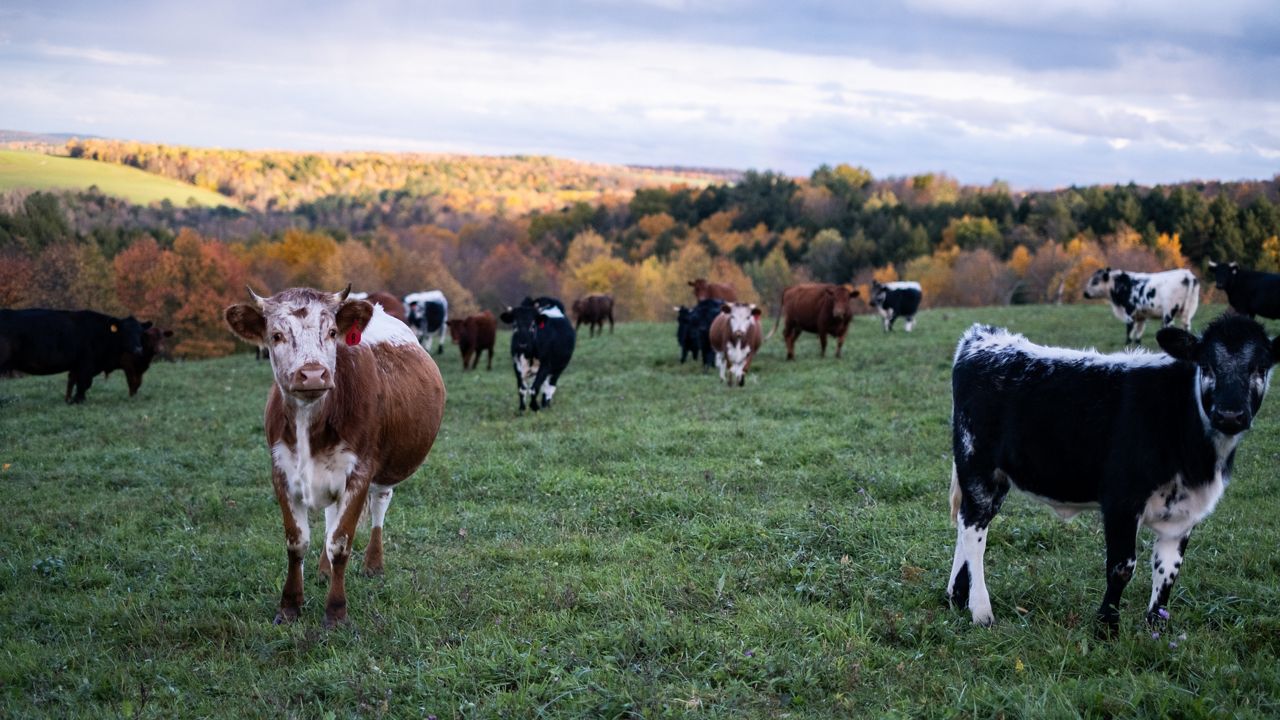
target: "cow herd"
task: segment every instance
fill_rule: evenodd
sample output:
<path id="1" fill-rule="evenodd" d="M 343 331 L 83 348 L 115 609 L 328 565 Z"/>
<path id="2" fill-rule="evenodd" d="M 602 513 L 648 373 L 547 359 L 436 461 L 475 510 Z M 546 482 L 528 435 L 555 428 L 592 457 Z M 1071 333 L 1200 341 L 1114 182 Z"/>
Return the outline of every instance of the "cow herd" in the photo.
<path id="1" fill-rule="evenodd" d="M 1017 487 L 1067 518 L 1094 507 L 1103 513 L 1106 588 L 1097 615 L 1103 629 L 1118 628 L 1120 595 L 1134 573 L 1137 531 L 1144 525 L 1155 531 L 1147 622 L 1161 624 L 1193 528 L 1211 513 L 1228 485 L 1238 445 L 1262 405 L 1280 349 L 1253 317 L 1280 318 L 1280 275 L 1210 263 L 1216 286 L 1225 291 L 1233 312 L 1210 323 L 1199 337 L 1190 331 L 1199 300 L 1199 281 L 1187 270 L 1144 274 L 1105 267 L 1090 276 L 1084 297 L 1105 297 L 1126 327 L 1125 344 L 1139 344 L 1146 320 L 1160 319 L 1159 353 L 1136 349 L 1110 354 L 1040 345 L 1002 328 L 976 324 L 962 334 L 953 358 L 951 515 L 958 533 L 945 596 L 983 626 L 995 622 L 983 566 L 990 525 L 1011 487 Z M 557 297 L 529 297 L 495 316 L 488 311 L 450 320 L 447 298 L 438 290 L 413 293 L 401 299 L 384 293 L 353 295 L 349 288 L 334 294 L 299 287 L 229 307 L 224 320 L 237 337 L 268 350 L 272 372 L 264 425 L 275 495 L 284 521 L 287 567 L 276 622 L 294 621 L 303 607 L 303 560 L 310 544 L 309 510 L 323 511 L 326 526 L 319 572 L 330 580 L 323 621 L 329 627 L 346 619 L 345 575 L 357 522 L 366 512 L 373 526 L 363 565 L 365 573 L 382 572 L 382 526 L 395 486 L 415 472 L 430 451 L 443 420 L 446 392 L 436 360 L 447 335 L 458 346 L 464 370 L 474 370 L 485 350 L 491 370 L 498 320 L 511 327 L 510 349 L 520 411 L 550 408 L 584 322 L 591 337 L 614 323 L 613 298 L 590 294 L 572 303 L 573 321 Z M 760 307 L 738 301 L 733 287 L 700 278 L 689 282 L 695 304 L 675 308 L 681 364 L 691 356 L 731 386 L 742 386 L 761 345 L 782 328 L 787 360 L 794 360 L 796 339 L 813 332 L 823 357 L 830 337 L 840 358 L 861 291 L 847 284 L 803 283 L 784 289 L 772 331 L 762 334 Z M 81 403 L 95 376 L 123 369 L 132 396 L 170 332 L 131 317 L 117 318 L 90 311 L 0 310 L 0 373 L 67 374 L 66 402 Z M 873 281 L 867 301 L 889 333 L 900 317 L 910 333 L 923 296 L 919 283 Z"/>

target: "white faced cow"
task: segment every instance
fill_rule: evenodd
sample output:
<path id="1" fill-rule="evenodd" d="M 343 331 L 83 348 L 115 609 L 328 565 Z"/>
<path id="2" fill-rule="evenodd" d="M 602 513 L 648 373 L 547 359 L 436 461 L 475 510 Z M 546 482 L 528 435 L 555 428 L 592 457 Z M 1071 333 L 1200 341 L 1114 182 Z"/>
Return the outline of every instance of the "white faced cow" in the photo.
<path id="1" fill-rule="evenodd" d="M 1189 270 L 1173 270 L 1151 274 L 1114 270 L 1108 267 L 1097 271 L 1091 276 L 1083 292 L 1085 298 L 1108 297 L 1114 315 L 1126 323 L 1126 343 L 1140 343 L 1147 319 L 1160 319 L 1164 328 L 1178 320 L 1188 331 L 1199 302 L 1199 282 Z"/>
<path id="2" fill-rule="evenodd" d="M 732 385 L 742 386 L 751 363 L 762 342 L 762 333 L 759 320 L 762 310 L 753 304 L 735 303 L 725 303 L 711 324 L 709 332 L 711 349 L 715 352 L 716 365 L 719 370 L 721 379 Z"/>
<path id="3" fill-rule="evenodd" d="M 303 561 L 310 542 L 309 510 L 324 510 L 326 531 L 319 572 L 331 576 L 324 621 L 327 628 L 346 619 L 345 573 L 358 520 L 367 503 L 373 527 L 363 562 L 367 575 L 383 570 L 382 525 L 395 485 L 412 474 L 424 460 L 438 433 L 445 405 L 445 389 L 437 366 L 406 325 L 366 302 L 348 299 L 348 290 L 333 294 L 300 287 L 225 309 L 226 320 L 235 333 L 249 342 L 269 345 L 274 381 L 268 395 L 264 421 L 272 460 L 272 480 L 284 522 L 288 567 L 276 622 L 291 622 L 298 617 L 303 601 Z"/>
<path id="4" fill-rule="evenodd" d="M 1253 319 L 1226 315 L 1210 324 L 1201 339 L 1177 327 L 1161 329 L 1156 339 L 1167 355 L 1138 351 L 1108 355 L 1040 346 L 1004 329 L 975 325 L 963 334 L 956 351 L 953 372 L 953 470 L 950 507 L 959 532 L 946 594 L 955 606 L 968 606 L 975 624 L 990 625 L 994 617 L 984 577 L 983 560 L 989 526 L 1012 485 L 1045 502 L 1066 519 L 1088 508 L 1101 508 L 1106 544 L 1106 590 L 1097 616 L 1108 630 L 1116 631 L 1121 593 L 1133 575 L 1137 532 L 1144 524 L 1156 533 L 1152 554 L 1152 590 L 1146 616 L 1150 624 L 1161 624 L 1167 616 L 1166 606 L 1193 528 L 1213 511 L 1230 479 L 1236 448 L 1261 406 L 1280 347 Z"/>

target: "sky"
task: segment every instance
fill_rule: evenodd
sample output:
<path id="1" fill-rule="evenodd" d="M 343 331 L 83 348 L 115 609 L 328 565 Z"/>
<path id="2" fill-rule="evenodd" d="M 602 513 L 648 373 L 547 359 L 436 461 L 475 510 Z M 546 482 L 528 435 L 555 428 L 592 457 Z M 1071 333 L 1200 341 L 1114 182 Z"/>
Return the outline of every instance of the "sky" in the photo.
<path id="1" fill-rule="evenodd" d="M 1201 179 L 1269 179 L 1280 172 L 1280 6 L 1273 0 L 1081 0 L 788 0 L 633 0 L 273 2 L 231 2 L 0 0 L 0 128 L 241 149 L 362 150 L 550 155 L 594 162 L 771 170 L 804 176 L 823 163 L 862 165 L 879 178 L 942 171 L 970 185 L 1002 181 L 1023 190 L 1103 183 L 1155 184 Z"/>

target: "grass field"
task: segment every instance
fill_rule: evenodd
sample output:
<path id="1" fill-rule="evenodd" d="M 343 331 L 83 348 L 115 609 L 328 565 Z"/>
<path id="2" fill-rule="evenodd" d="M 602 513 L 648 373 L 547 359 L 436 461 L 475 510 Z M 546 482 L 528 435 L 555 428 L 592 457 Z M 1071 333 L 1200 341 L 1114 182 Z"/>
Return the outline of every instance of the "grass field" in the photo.
<path id="1" fill-rule="evenodd" d="M 40 153 L 0 149 L 0 191 L 19 188 L 42 189 L 67 189 L 80 190 L 95 186 L 103 193 L 121 197 L 138 204 L 148 204 L 168 199 L 176 205 L 184 206 L 193 198 L 197 204 L 209 206 L 223 205 L 238 207 L 238 203 L 218 193 L 131 167 L 89 160 L 54 156 Z"/>
<path id="2" fill-rule="evenodd" d="M 974 320 L 1008 325 L 1041 342 L 1116 349 L 1124 331 L 1106 307 L 935 310 L 922 314 L 915 334 L 883 335 L 875 319 L 859 318 L 842 360 L 819 359 L 812 335 L 801 341 L 798 361 L 785 363 L 778 337 L 766 345 L 744 389 L 729 389 L 678 359 L 673 325 L 622 324 L 612 337 L 582 339 L 550 411 L 519 416 L 508 359 L 500 352 L 493 372 L 460 373 L 456 347 L 439 357 L 450 395 L 442 435 L 422 471 L 399 487 L 387 519 L 387 575 L 375 580 L 349 574 L 350 627 L 322 630 L 323 589 L 309 557 L 303 619 L 290 626 L 272 626 L 285 566 L 281 520 L 269 487 L 261 416 L 270 370 L 249 356 L 154 366 L 136 399 L 127 398 L 122 376 L 95 384 L 81 408 L 62 404 L 63 377 L 0 380 L 0 477 L 9 509 L 0 533 L 0 716 L 13 717 L 921 717 L 1274 717 L 1280 714 L 1280 587 L 1277 396 L 1269 399 L 1239 454 L 1234 479 L 1218 510 L 1198 529 L 1170 604 L 1171 625 L 1158 639 L 1141 622 L 1149 587 L 1149 534 L 1144 533 L 1117 640 L 1099 641 L 1091 618 L 1103 592 L 1103 540 L 1095 514 L 1067 523 L 1015 492 L 994 525 L 986 564 L 998 625 L 982 630 L 942 601 L 955 535 L 948 518 L 950 362 L 956 338 Z M 1202 308 L 1201 327 L 1219 308 Z"/>

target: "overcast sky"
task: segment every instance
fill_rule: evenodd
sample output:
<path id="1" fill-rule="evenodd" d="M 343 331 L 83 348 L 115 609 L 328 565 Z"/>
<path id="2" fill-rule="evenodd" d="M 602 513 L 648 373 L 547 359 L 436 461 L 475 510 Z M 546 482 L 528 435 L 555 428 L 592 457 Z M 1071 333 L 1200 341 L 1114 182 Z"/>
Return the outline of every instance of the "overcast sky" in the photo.
<path id="1" fill-rule="evenodd" d="M 520 3 L 477 0 L 426 2 L 232 2 L 0 0 L 0 128 L 44 132 L 70 132 L 199 146 L 327 150 L 356 149 L 546 154 L 600 162 L 772 169 L 804 176 L 821 163 L 862 165 L 879 177 L 942 170 L 969 184 L 1003 180 L 1022 190 L 1080 184 L 1272 177 L 1280 171 L 1280 7 L 1275 0 L 1085 0 L 870 0 L 569 0 Z"/>

